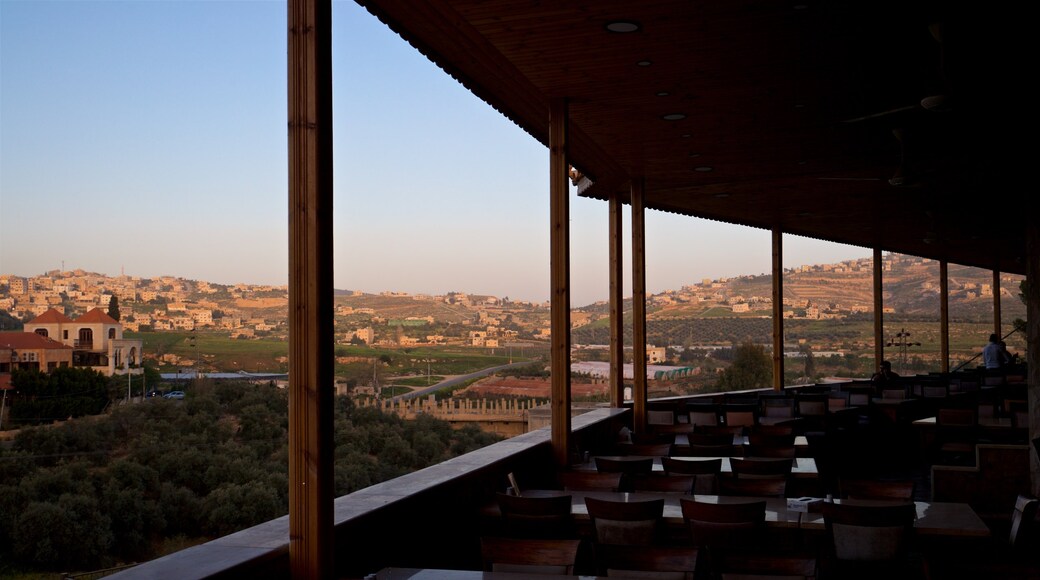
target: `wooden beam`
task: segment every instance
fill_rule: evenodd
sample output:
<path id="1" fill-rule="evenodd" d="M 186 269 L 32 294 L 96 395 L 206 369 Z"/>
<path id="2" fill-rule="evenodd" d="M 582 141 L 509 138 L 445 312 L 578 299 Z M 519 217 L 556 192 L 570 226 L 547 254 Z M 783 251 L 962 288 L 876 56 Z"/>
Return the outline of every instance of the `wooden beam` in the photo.
<path id="1" fill-rule="evenodd" d="M 772 231 L 772 282 L 773 322 L 773 387 L 775 391 L 781 391 L 784 386 L 784 340 L 783 307 L 782 299 L 783 291 L 782 242 L 782 231 L 775 227 Z"/>
<path id="2" fill-rule="evenodd" d="M 642 178 L 632 180 L 630 198 L 631 202 L 632 242 L 633 330 L 633 427 L 636 433 L 644 433 L 646 429 L 647 387 L 646 305 L 645 248 L 645 229 L 644 182 Z"/>
<path id="3" fill-rule="evenodd" d="M 623 283 L 622 208 L 622 204 L 617 194 L 613 192 L 609 198 L 608 207 L 609 217 L 609 287 L 610 365 L 609 374 L 611 407 L 622 408 L 624 401 L 624 379 L 623 375 L 624 357 Z"/>
<path id="4" fill-rule="evenodd" d="M 551 337 L 551 437 L 554 459 L 560 467 L 570 464 L 569 449 L 571 422 L 570 411 L 571 401 L 570 360 L 571 342 L 569 268 L 569 170 L 567 158 L 568 144 L 568 105 L 566 99 L 553 99 L 550 104 L 550 169 L 550 216 L 551 226 L 550 253 L 551 285 L 550 321 Z"/>
<path id="5" fill-rule="evenodd" d="M 993 280 L 992 284 L 993 298 L 993 315 L 994 333 L 999 337 L 1003 337 L 1002 328 L 1001 301 L 1000 290 L 1001 286 L 1000 277 L 1000 270 L 994 269 L 992 273 Z"/>
<path id="6" fill-rule="evenodd" d="M 873 283 L 874 317 L 875 369 L 879 367 L 880 363 L 884 360 L 884 349 L 883 302 L 883 294 L 882 271 L 883 264 L 882 257 L 882 251 L 876 247 L 873 252 Z"/>
<path id="7" fill-rule="evenodd" d="M 289 275 L 289 551 L 291 576 L 301 578 L 333 578 L 334 424 L 333 405 L 334 401 L 333 208 L 333 149 L 331 30 L 331 0 L 288 0 L 288 151 Z"/>
<path id="8" fill-rule="evenodd" d="M 1032 220 L 1028 220 L 1026 232 L 1026 282 L 1024 287 L 1026 307 L 1026 356 L 1027 380 L 1027 406 L 1029 419 L 1028 432 L 1028 439 L 1030 443 L 1040 436 L 1040 227 Z M 1040 451 L 1034 445 L 1030 454 L 1031 493 L 1035 496 L 1040 496 Z"/>
<path id="9" fill-rule="evenodd" d="M 940 323 L 941 327 L 940 331 L 941 349 L 941 373 L 949 373 L 950 346 L 949 339 L 949 296 L 948 263 L 945 259 L 940 262 Z"/>

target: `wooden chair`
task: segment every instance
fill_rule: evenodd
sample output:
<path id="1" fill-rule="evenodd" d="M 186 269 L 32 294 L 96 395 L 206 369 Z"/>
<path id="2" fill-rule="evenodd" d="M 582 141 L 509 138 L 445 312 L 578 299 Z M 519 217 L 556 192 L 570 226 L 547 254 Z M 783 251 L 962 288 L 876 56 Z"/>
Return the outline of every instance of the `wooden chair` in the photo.
<path id="1" fill-rule="evenodd" d="M 937 410 L 935 435 L 937 448 L 936 463 L 961 465 L 973 463 L 978 434 L 977 408 L 945 407 Z"/>
<path id="2" fill-rule="evenodd" d="M 677 434 L 690 434 L 694 432 L 695 426 L 688 423 L 676 423 L 665 425 L 660 424 L 650 425 L 649 427 L 653 433 L 665 434 L 673 436 Z"/>
<path id="3" fill-rule="evenodd" d="M 663 516 L 664 500 L 659 499 L 636 501 L 616 501 L 586 496 L 585 503 L 594 532 L 594 545 L 650 545 L 660 542 L 660 527 Z"/>
<path id="4" fill-rule="evenodd" d="M 783 477 L 753 478 L 738 478 L 721 476 L 718 481 L 719 494 L 729 496 L 758 497 L 773 497 L 782 498 L 786 496 L 787 486 L 787 479 Z"/>
<path id="5" fill-rule="evenodd" d="M 794 397 L 786 396 L 763 396 L 761 399 L 761 408 L 757 420 L 757 426 L 780 426 L 795 419 L 796 415 L 796 403 Z"/>
<path id="6" fill-rule="evenodd" d="M 481 552 L 484 570 L 488 572 L 508 572 L 543 575 L 573 575 L 580 544 L 579 539 L 540 539 L 487 537 L 481 537 Z"/>
<path id="7" fill-rule="evenodd" d="M 1035 519 L 1040 501 L 1038 498 L 1022 494 L 1018 494 L 1012 516 L 1009 535 L 1009 547 L 1014 550 L 1021 547 L 1024 538 L 1030 533 L 1031 529 L 1034 525 Z"/>
<path id="8" fill-rule="evenodd" d="M 840 478 L 838 492 L 840 497 L 850 499 L 867 499 L 913 501 L 916 483 L 912 480 L 877 480 Z"/>
<path id="9" fill-rule="evenodd" d="M 502 516 L 503 532 L 507 537 L 548 539 L 557 538 L 577 538 L 572 513 L 572 495 L 547 496 L 519 496 L 502 493 L 497 493 L 497 502 Z"/>
<path id="10" fill-rule="evenodd" d="M 735 404 L 723 406 L 723 420 L 725 425 L 730 427 L 739 426 L 749 430 L 758 424 L 758 410 L 756 405 L 752 404 Z"/>
<path id="11" fill-rule="evenodd" d="M 619 454 L 625 455 L 657 457 L 671 455 L 672 446 L 672 442 L 644 443 L 634 443 L 622 444 L 617 446 Z"/>
<path id="12" fill-rule="evenodd" d="M 699 554 L 696 548 L 685 546 L 633 546 L 619 545 L 600 552 L 600 573 L 612 578 L 652 578 L 656 580 L 694 580 Z"/>
<path id="13" fill-rule="evenodd" d="M 716 565 L 716 577 L 720 580 L 814 580 L 818 573 L 818 560 L 812 557 L 783 556 L 748 554 L 735 555 L 731 554 L 724 557 L 721 562 Z"/>
<path id="14" fill-rule="evenodd" d="M 694 433 L 719 434 L 727 434 L 731 436 L 736 435 L 745 435 L 749 429 L 747 427 L 740 425 L 713 425 L 709 426 L 696 426 Z"/>
<path id="15" fill-rule="evenodd" d="M 791 474 L 793 467 L 794 460 L 789 458 L 744 458 L 730 457 L 730 464 L 733 477 L 737 479 L 746 478 L 755 478 L 768 477 L 785 478 Z"/>
<path id="16" fill-rule="evenodd" d="M 563 490 L 576 491 L 620 491 L 622 483 L 622 472 L 594 472 L 577 470 L 579 471 L 561 471 L 558 475 L 560 485 Z"/>
<path id="17" fill-rule="evenodd" d="M 716 426 L 720 424 L 718 414 L 718 408 L 714 405 L 690 405 L 687 409 L 689 424 L 695 425 L 695 430 L 703 426 Z"/>
<path id="18" fill-rule="evenodd" d="M 896 504 L 859 504 L 844 502 L 840 503 L 826 503 L 822 506 L 827 538 L 824 561 L 829 569 L 826 577 L 847 578 L 873 578 L 892 577 L 907 578 L 927 578 L 927 565 L 920 560 L 911 557 L 911 550 L 914 540 L 914 524 L 916 509 L 912 502 Z"/>
<path id="19" fill-rule="evenodd" d="M 669 492 L 690 494 L 694 493 L 694 488 L 696 480 L 696 475 L 687 475 L 660 473 L 634 474 L 630 476 L 632 490 L 636 492 L 644 491 L 659 492 Z"/>
<path id="20" fill-rule="evenodd" d="M 795 428 L 793 424 L 758 424 L 750 431 L 749 436 L 754 435 L 768 437 L 790 437 L 792 444 L 795 436 Z"/>
<path id="21" fill-rule="evenodd" d="M 663 471 L 668 474 L 689 475 L 695 478 L 693 489 L 693 493 L 713 495 L 718 492 L 718 480 L 721 474 L 722 458 L 699 460 L 685 460 L 668 457 L 662 457 L 662 463 Z"/>
<path id="22" fill-rule="evenodd" d="M 675 424 L 675 416 L 673 411 L 669 410 L 647 410 L 647 422 L 648 426 L 667 425 L 671 425 Z"/>
<path id="23" fill-rule="evenodd" d="M 744 454 L 741 446 L 736 446 L 731 443 L 720 445 L 696 445 L 676 446 L 670 455 L 675 456 L 700 457 L 723 457 L 740 456 Z"/>
<path id="24" fill-rule="evenodd" d="M 673 434 L 661 433 L 654 431 L 639 433 L 631 433 L 631 445 L 669 445 L 673 443 L 675 438 Z"/>
<path id="25" fill-rule="evenodd" d="M 713 503 L 698 501 L 693 499 L 679 498 L 683 520 L 689 528 L 692 545 L 700 550 L 702 555 L 701 563 L 706 571 L 715 569 L 715 562 L 721 562 L 727 554 L 747 552 L 764 543 L 766 530 L 765 525 L 766 501 L 760 500 L 725 503 Z"/>
<path id="26" fill-rule="evenodd" d="M 793 433 L 781 434 L 773 434 L 767 433 L 757 430 L 753 430 L 748 436 L 748 444 L 758 446 L 793 446 L 795 442 L 795 436 Z"/>

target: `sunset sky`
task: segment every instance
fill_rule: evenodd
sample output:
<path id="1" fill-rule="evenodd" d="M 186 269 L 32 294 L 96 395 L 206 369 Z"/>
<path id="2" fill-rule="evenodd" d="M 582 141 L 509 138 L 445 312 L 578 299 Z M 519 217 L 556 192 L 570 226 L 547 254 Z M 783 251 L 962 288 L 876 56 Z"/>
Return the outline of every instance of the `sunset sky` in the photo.
<path id="1" fill-rule="evenodd" d="M 287 283 L 286 2 L 269 0 L 62 0 L 0 0 L 0 272 L 27 276 L 62 267 L 145 277 L 171 275 L 222 283 Z M 474 96 L 352 1 L 334 1 L 335 286 L 372 292 L 390 290 L 436 294 L 459 291 L 537 301 L 549 299 L 548 150 Z M 652 293 L 715 277 L 765 273 L 770 270 L 770 233 L 765 231 L 650 211 L 647 215 L 647 288 Z M 572 305 L 581 306 L 607 297 L 607 203 L 571 196 Z M 871 256 L 871 250 L 784 236 L 785 267 Z"/>

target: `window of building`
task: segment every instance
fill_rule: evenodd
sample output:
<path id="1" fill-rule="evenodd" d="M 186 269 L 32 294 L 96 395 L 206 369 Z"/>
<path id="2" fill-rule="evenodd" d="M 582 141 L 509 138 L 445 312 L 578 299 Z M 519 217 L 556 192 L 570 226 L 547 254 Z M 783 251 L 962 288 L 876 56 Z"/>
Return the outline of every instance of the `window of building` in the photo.
<path id="1" fill-rule="evenodd" d="M 48 331 L 49 330 L 42 328 L 40 328 L 33 331 L 37 334 L 44 337 L 48 337 L 49 336 Z"/>
<path id="2" fill-rule="evenodd" d="M 116 329 L 114 328 L 110 328 L 108 332 L 108 337 L 111 341 L 112 340 L 116 338 Z"/>

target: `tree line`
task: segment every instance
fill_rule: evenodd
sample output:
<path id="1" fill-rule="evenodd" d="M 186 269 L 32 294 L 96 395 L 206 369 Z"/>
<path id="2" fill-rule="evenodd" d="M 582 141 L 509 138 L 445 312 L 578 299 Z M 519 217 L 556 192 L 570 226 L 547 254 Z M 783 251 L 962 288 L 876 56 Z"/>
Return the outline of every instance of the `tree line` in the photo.
<path id="1" fill-rule="evenodd" d="M 288 404 L 286 391 L 271 384 L 201 380 L 188 386 L 185 400 L 147 399 L 139 404 L 117 405 L 107 414 L 86 416 L 59 424 L 23 428 L 8 448 L 0 448 L 0 558 L 0 576 L 13 571 L 88 570 L 145 560 L 288 514 Z M 489 444 L 501 438 L 472 427 L 454 430 L 447 422 L 424 415 L 410 422 L 370 407 L 356 407 L 348 397 L 335 398 L 335 489 L 338 496 L 431 465 Z"/>

